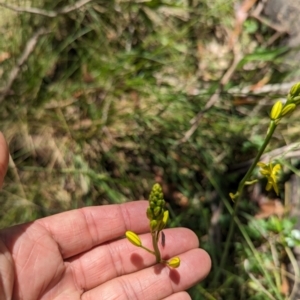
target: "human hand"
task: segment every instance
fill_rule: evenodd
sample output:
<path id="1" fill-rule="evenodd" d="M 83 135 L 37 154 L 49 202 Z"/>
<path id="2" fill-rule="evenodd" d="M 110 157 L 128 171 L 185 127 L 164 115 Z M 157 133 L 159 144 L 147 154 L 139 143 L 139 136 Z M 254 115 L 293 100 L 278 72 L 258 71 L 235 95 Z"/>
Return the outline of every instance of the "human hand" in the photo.
<path id="1" fill-rule="evenodd" d="M 208 254 L 203 250 L 198 248 L 198 239 L 192 231 L 184 228 L 168 229 L 164 230 L 166 246 L 161 248 L 162 257 L 169 258 L 176 255 L 180 256 L 181 263 L 179 269 L 171 269 L 161 264 L 155 265 L 155 257 L 141 249 L 135 247 L 122 237 L 126 230 L 132 230 L 139 234 L 145 246 L 151 246 L 151 236 L 149 232 L 149 223 L 145 213 L 148 201 L 136 201 L 119 205 L 110 205 L 84 208 L 66 212 L 9 228 L 0 231 L 0 299 L 21 299 L 28 300 L 43 299 L 59 300 L 72 299 L 96 300 L 103 299 L 141 299 L 145 300 L 156 299 L 181 300 L 190 298 L 185 290 L 204 278 L 208 274 L 211 264 Z M 8 150 L 2 134 L 0 134 L 0 183 L 1 185 L 7 168 L 8 158 Z"/>

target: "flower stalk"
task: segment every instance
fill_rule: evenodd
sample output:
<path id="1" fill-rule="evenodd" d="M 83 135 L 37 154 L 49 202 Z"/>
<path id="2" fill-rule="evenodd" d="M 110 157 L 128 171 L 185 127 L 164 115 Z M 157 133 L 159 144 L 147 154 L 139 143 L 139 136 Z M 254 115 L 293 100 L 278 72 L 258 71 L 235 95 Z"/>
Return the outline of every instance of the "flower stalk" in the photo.
<path id="1" fill-rule="evenodd" d="M 287 100 L 284 105 L 280 99 L 273 106 L 270 113 L 270 122 L 265 139 L 251 165 L 247 172 L 239 184 L 236 192 L 228 194 L 234 203 L 234 207 L 227 237 L 226 239 L 225 248 L 222 255 L 220 265 L 213 280 L 213 287 L 218 282 L 221 271 L 223 269 L 228 253 L 234 230 L 235 222 L 235 218 L 237 214 L 239 204 L 242 197 L 245 186 L 251 183 L 255 183 L 258 179 L 250 180 L 254 170 L 257 166 L 261 166 L 261 174 L 269 179 L 266 188 L 267 190 L 274 189 L 277 195 L 279 194 L 279 189 L 277 183 L 277 174 L 281 167 L 278 163 L 274 165 L 270 162 L 269 164 L 259 163 L 261 157 L 269 143 L 281 119 L 294 111 L 296 106 L 300 104 L 300 83 L 296 83 L 291 89 L 287 97 Z"/>
<path id="2" fill-rule="evenodd" d="M 168 221 L 169 215 L 169 211 L 165 209 L 165 202 L 161 186 L 157 183 L 153 185 L 149 198 L 149 206 L 146 212 L 147 217 L 149 220 L 149 224 L 152 240 L 153 251 L 143 246 L 141 240 L 138 235 L 131 231 L 126 231 L 125 236 L 133 245 L 141 248 L 152 254 L 156 256 L 156 263 L 163 263 L 173 268 L 179 267 L 180 263 L 180 258 L 178 257 L 173 258 L 167 261 L 162 258 L 159 248 L 159 239 L 163 234 L 162 230 L 166 227 Z"/>

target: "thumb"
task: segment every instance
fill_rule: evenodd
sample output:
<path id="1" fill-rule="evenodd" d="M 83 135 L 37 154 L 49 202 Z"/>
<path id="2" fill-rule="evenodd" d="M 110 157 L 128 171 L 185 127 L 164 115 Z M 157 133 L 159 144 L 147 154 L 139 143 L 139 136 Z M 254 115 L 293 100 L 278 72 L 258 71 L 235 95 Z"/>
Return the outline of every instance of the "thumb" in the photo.
<path id="1" fill-rule="evenodd" d="M 7 144 L 5 139 L 2 133 L 0 131 L 0 187 L 2 187 L 3 181 L 7 170 L 9 158 L 9 153 Z"/>

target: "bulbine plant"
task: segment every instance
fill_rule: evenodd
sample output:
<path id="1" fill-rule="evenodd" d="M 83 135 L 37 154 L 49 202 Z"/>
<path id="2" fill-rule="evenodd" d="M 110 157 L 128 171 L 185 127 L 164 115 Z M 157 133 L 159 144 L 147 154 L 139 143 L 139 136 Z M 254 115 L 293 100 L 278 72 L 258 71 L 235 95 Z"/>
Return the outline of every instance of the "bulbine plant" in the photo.
<path id="1" fill-rule="evenodd" d="M 270 160 L 269 163 L 259 162 L 260 159 L 271 139 L 278 125 L 282 119 L 289 116 L 296 108 L 300 103 L 300 82 L 294 85 L 293 85 L 288 94 L 286 101 L 282 100 L 279 100 L 273 105 L 269 116 L 270 118 L 269 126 L 264 141 L 246 174 L 239 183 L 237 192 L 228 194 L 234 203 L 234 208 L 232 212 L 232 217 L 225 245 L 218 271 L 217 271 L 214 279 L 214 283 L 218 282 L 221 270 L 223 269 L 228 253 L 234 230 L 234 224 L 239 221 L 236 218 L 239 203 L 242 197 L 245 186 L 253 184 L 259 180 L 252 177 L 256 167 L 259 167 L 261 175 L 267 179 L 266 191 L 273 189 L 278 196 L 279 194 L 278 179 L 278 175 L 281 169 L 281 165 L 278 163 Z M 270 275 L 266 274 L 264 275 L 268 276 Z"/>
<path id="2" fill-rule="evenodd" d="M 268 165 L 259 161 L 266 148 L 270 141 L 274 133 L 276 128 L 280 122 L 282 118 L 290 115 L 300 103 L 300 82 L 292 86 L 292 87 L 284 104 L 282 100 L 278 100 L 273 106 L 270 113 L 270 121 L 266 136 L 263 143 L 258 152 L 253 162 L 248 171 L 244 177 L 240 182 L 236 193 L 230 193 L 230 197 L 234 202 L 238 202 L 242 195 L 243 190 L 246 185 L 250 185 L 258 181 L 257 179 L 251 180 L 251 177 L 256 166 L 260 166 L 260 174 L 267 178 L 268 182 L 266 188 L 268 191 L 273 188 L 277 195 L 279 194 L 278 183 L 278 174 L 281 168 L 281 165 L 277 163 L 273 163 L 271 160 Z"/>
<path id="3" fill-rule="evenodd" d="M 277 175 L 281 168 L 280 164 L 275 164 L 271 162 L 267 164 L 258 161 L 264 152 L 272 137 L 278 124 L 279 124 L 282 118 L 287 116 L 291 114 L 300 103 L 300 83 L 296 83 L 291 89 L 287 97 L 287 100 L 284 104 L 282 100 L 278 100 L 273 106 L 271 110 L 269 127 L 265 138 L 263 143 L 258 152 L 253 162 L 248 171 L 242 180 L 240 181 L 237 192 L 234 194 L 230 192 L 230 196 L 233 201 L 237 201 L 241 196 L 245 185 L 249 185 L 254 183 L 258 180 L 250 180 L 253 172 L 256 166 L 261 167 L 260 172 L 263 176 L 267 178 L 268 182 L 265 190 L 270 190 L 273 188 L 277 195 L 279 194 L 277 182 Z"/>
<path id="4" fill-rule="evenodd" d="M 162 263 L 167 265 L 173 268 L 179 267 L 180 263 L 180 257 L 175 257 L 169 260 L 164 260 L 161 256 L 161 254 L 158 246 L 160 238 L 162 240 L 162 244 L 164 244 L 164 234 L 162 230 L 166 227 L 169 216 L 169 211 L 165 209 L 165 202 L 162 189 L 160 185 L 157 183 L 153 185 L 149 198 L 149 206 L 146 211 L 145 216 L 149 219 L 150 233 L 151 231 L 153 250 L 143 246 L 142 242 L 140 238 L 137 234 L 132 231 L 126 231 L 125 235 L 128 240 L 134 245 L 143 249 L 152 254 L 156 257 L 156 263 Z"/>

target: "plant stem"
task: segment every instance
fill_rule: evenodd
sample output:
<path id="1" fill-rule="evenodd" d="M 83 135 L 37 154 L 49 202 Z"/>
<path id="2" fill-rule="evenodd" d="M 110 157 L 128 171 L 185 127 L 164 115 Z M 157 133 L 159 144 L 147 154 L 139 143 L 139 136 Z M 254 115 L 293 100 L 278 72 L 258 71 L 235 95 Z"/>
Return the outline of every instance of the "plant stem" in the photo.
<path id="1" fill-rule="evenodd" d="M 254 257 L 258 265 L 259 266 L 264 277 L 268 283 L 270 288 L 274 293 L 276 295 L 276 299 L 282 299 L 282 296 L 274 284 L 268 270 L 264 267 L 264 264 L 258 252 L 255 248 L 247 232 L 244 227 L 245 227 L 240 221 L 236 215 L 234 218 L 235 222 L 246 242 L 246 243 L 253 254 Z M 214 177 L 208 172 L 206 174 L 212 184 L 222 199 L 225 206 L 231 215 L 233 215 L 233 209 L 229 202 L 227 197 L 224 195 L 222 190 L 214 179 Z M 219 286 L 222 286 L 221 282 Z"/>
<path id="2" fill-rule="evenodd" d="M 238 187 L 238 191 L 239 195 L 237 200 L 239 200 L 244 188 L 246 181 L 248 181 L 253 171 L 257 165 L 258 162 L 260 158 L 261 157 L 270 141 L 277 126 L 278 125 L 274 122 L 276 121 L 271 121 L 268 130 L 267 135 L 254 160 L 251 165 L 246 174 L 240 182 Z"/>
<path id="3" fill-rule="evenodd" d="M 200 294 L 201 294 L 206 298 L 204 299 L 211 300 L 218 300 L 214 297 L 208 292 L 200 285 L 197 285 L 197 289 L 199 290 Z"/>
<path id="4" fill-rule="evenodd" d="M 155 252 L 143 246 L 140 246 L 140 248 L 141 248 L 154 255 L 155 255 Z"/>
<path id="5" fill-rule="evenodd" d="M 151 235 L 152 233 L 152 242 L 156 258 L 156 262 L 159 263 L 161 262 L 161 256 L 158 246 L 158 238 L 157 238 L 158 236 L 156 232 L 152 232 Z"/>
<path id="6" fill-rule="evenodd" d="M 237 194 L 237 199 L 235 199 L 234 209 L 233 211 L 229 229 L 225 244 L 225 248 L 222 256 L 220 264 L 216 272 L 216 274 L 213 280 L 212 284 L 213 286 L 218 282 L 221 272 L 223 268 L 228 255 L 229 248 L 232 238 L 234 230 L 235 220 L 237 213 L 239 203 L 242 197 L 243 192 L 245 185 L 245 184 L 250 178 L 260 158 L 264 152 L 277 126 L 276 122 L 271 120 L 266 137 L 255 158 L 251 165 L 246 174 L 240 182 L 238 187 Z"/>

